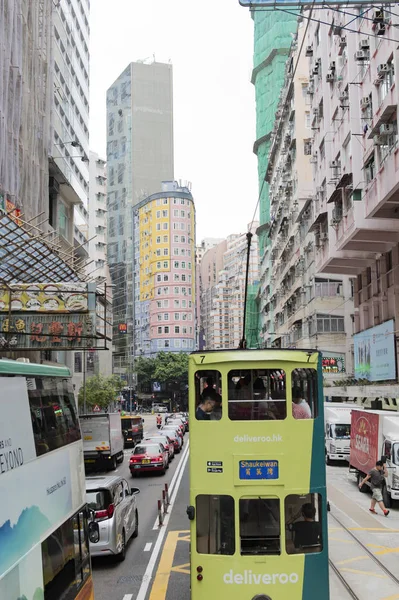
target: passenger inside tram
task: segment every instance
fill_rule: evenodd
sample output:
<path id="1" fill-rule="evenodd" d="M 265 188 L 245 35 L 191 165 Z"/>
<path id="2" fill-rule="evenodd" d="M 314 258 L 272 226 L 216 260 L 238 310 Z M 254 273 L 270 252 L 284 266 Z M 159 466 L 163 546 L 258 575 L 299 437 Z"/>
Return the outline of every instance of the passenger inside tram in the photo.
<path id="1" fill-rule="evenodd" d="M 196 420 L 220 420 L 222 416 L 221 373 L 218 371 L 197 371 L 195 376 L 196 390 Z"/>
<path id="2" fill-rule="evenodd" d="M 322 548 L 321 525 L 320 519 L 321 517 L 321 497 L 317 494 L 308 494 L 304 496 L 292 495 L 287 496 L 285 500 L 286 524 L 287 533 L 286 548 L 288 554 L 321 552 Z"/>
<path id="3" fill-rule="evenodd" d="M 228 375 L 228 415 L 231 420 L 278 420 L 285 419 L 286 415 L 285 372 L 281 370 L 262 369 L 254 370 L 247 369 L 238 371 L 230 371 Z"/>

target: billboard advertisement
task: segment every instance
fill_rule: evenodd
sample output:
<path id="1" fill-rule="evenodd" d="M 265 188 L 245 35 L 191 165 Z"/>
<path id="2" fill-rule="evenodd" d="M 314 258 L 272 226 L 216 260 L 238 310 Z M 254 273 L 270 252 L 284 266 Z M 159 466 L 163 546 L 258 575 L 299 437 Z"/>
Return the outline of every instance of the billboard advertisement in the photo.
<path id="1" fill-rule="evenodd" d="M 52 283 L 18 284 L 0 285 L 0 312 L 9 312 L 11 298 L 11 311 L 21 312 L 66 313 L 84 313 L 90 310 L 95 311 L 96 289 L 94 284 L 78 282 L 70 283 Z"/>
<path id="2" fill-rule="evenodd" d="M 370 381 L 387 381 L 396 379 L 396 356 L 395 347 L 394 320 L 389 320 L 382 324 L 353 335 L 354 345 L 355 379 L 366 379 Z"/>
<path id="3" fill-rule="evenodd" d="M 356 468 L 363 473 L 368 473 L 371 469 L 375 467 L 375 463 L 379 459 L 378 454 L 379 417 L 380 415 L 362 411 L 352 410 L 351 417 L 350 461 L 350 465 Z"/>

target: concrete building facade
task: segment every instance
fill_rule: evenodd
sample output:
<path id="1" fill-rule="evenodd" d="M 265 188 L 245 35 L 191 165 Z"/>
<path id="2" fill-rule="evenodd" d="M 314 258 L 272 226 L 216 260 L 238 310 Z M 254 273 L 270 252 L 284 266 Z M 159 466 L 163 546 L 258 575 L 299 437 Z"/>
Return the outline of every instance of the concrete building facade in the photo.
<path id="1" fill-rule="evenodd" d="M 189 185 L 174 181 L 162 183 L 162 192 L 152 195 L 134 207 L 134 326 L 133 357 L 142 356 L 155 356 L 159 351 L 174 352 L 188 352 L 194 350 L 196 337 L 195 320 L 195 208 Z"/>
<path id="2" fill-rule="evenodd" d="M 108 235 L 107 257 L 114 289 L 113 306 L 114 332 L 114 371 L 123 374 L 129 367 L 131 354 L 134 350 L 133 338 L 134 330 L 134 315 L 133 224 L 133 207 L 161 189 L 161 181 L 172 181 L 174 177 L 173 138 L 173 98 L 172 65 L 154 62 L 150 64 L 136 62 L 128 65 L 107 92 L 107 189 Z"/>
<path id="3" fill-rule="evenodd" d="M 201 326 L 203 333 L 205 349 L 232 348 L 238 347 L 243 334 L 244 299 L 247 250 L 247 241 L 246 234 L 233 234 L 207 251 L 202 258 L 199 268 L 200 298 L 201 306 L 200 312 Z M 254 235 L 250 252 L 249 273 L 249 285 L 255 285 L 259 282 L 258 269 L 258 248 L 256 235 Z M 260 223 L 254 221 L 251 231 L 255 231 Z"/>
<path id="4" fill-rule="evenodd" d="M 319 242 L 314 232 L 316 216 L 320 195 L 315 189 L 311 158 L 312 151 L 311 102 L 308 59 L 304 53 L 298 54 L 303 42 L 305 25 L 300 20 L 297 35 L 293 42 L 286 66 L 285 82 L 277 111 L 275 124 L 272 132 L 267 175 L 271 214 L 268 232 L 269 243 L 265 251 L 261 265 L 260 309 L 262 326 L 261 335 L 262 347 L 290 347 L 307 348 L 314 347 L 322 350 L 324 357 L 335 357 L 351 371 L 351 358 L 347 335 L 352 333 L 353 300 L 351 284 L 348 277 L 326 271 L 323 275 L 317 271 L 315 259 Z"/>
<path id="5" fill-rule="evenodd" d="M 316 243 L 316 270 L 320 273 L 344 274 L 352 277 L 354 282 L 354 334 L 358 333 L 392 320 L 397 323 L 399 309 L 397 295 L 399 254 L 398 137 L 397 125 L 398 95 L 396 80 L 398 49 L 391 37 L 399 23 L 397 15 L 388 8 L 372 8 L 366 17 L 357 8 L 359 33 L 348 33 L 341 28 L 345 20 L 331 11 L 323 12 L 323 21 L 334 21 L 334 28 L 311 22 L 306 43 L 310 69 L 312 125 L 314 136 L 312 144 L 313 175 L 319 194 L 313 218 Z M 368 386 L 362 394 L 373 394 L 373 389 Z M 396 341 L 393 354 L 397 357 Z M 352 389 L 346 395 L 356 395 Z"/>

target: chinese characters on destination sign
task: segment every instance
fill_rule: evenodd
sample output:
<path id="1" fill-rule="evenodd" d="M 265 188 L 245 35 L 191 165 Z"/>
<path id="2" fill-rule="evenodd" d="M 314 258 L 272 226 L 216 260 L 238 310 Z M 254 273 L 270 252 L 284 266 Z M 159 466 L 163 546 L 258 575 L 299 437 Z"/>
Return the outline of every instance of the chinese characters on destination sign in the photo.
<path id="1" fill-rule="evenodd" d="M 278 461 L 274 460 L 241 460 L 239 463 L 239 478 L 249 480 L 265 480 L 269 479 L 271 480 L 278 479 L 279 475 Z"/>

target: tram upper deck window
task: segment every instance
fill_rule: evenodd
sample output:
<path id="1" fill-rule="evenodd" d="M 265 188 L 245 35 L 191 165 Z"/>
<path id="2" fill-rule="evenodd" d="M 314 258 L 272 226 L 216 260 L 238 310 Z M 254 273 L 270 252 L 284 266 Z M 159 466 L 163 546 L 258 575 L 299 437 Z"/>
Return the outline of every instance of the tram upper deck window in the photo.
<path id="1" fill-rule="evenodd" d="M 286 534 L 286 550 L 288 554 L 308 553 L 321 552 L 322 548 L 321 518 L 322 510 L 322 502 L 320 494 L 309 494 L 305 495 L 290 495 L 286 497 L 285 502 Z"/>
<path id="2" fill-rule="evenodd" d="M 315 419 L 318 415 L 318 397 L 317 372 L 315 369 L 307 368 L 302 369 L 295 369 L 292 373 L 292 414 L 295 419 Z"/>
<path id="3" fill-rule="evenodd" d="M 240 534 L 241 550 L 241 555 L 278 555 L 281 553 L 280 532 L 280 511 L 279 500 L 276 498 L 242 498 L 239 502 Z"/>
<path id="4" fill-rule="evenodd" d="M 228 415 L 231 420 L 249 420 L 253 421 L 264 420 L 282 420 L 286 418 L 286 376 L 283 370 L 260 369 L 256 370 L 240 370 L 230 371 L 228 375 Z"/>
<path id="5" fill-rule="evenodd" d="M 222 380 L 220 372 L 215 370 L 205 370 L 201 371 L 197 371 L 195 375 L 196 403 L 196 420 L 220 420 L 222 416 L 222 389 L 221 384 Z"/>
<path id="6" fill-rule="evenodd" d="M 203 554 L 233 555 L 235 551 L 235 533 L 234 500 L 231 496 L 225 495 L 198 495 L 196 498 L 196 534 L 197 552 Z"/>

